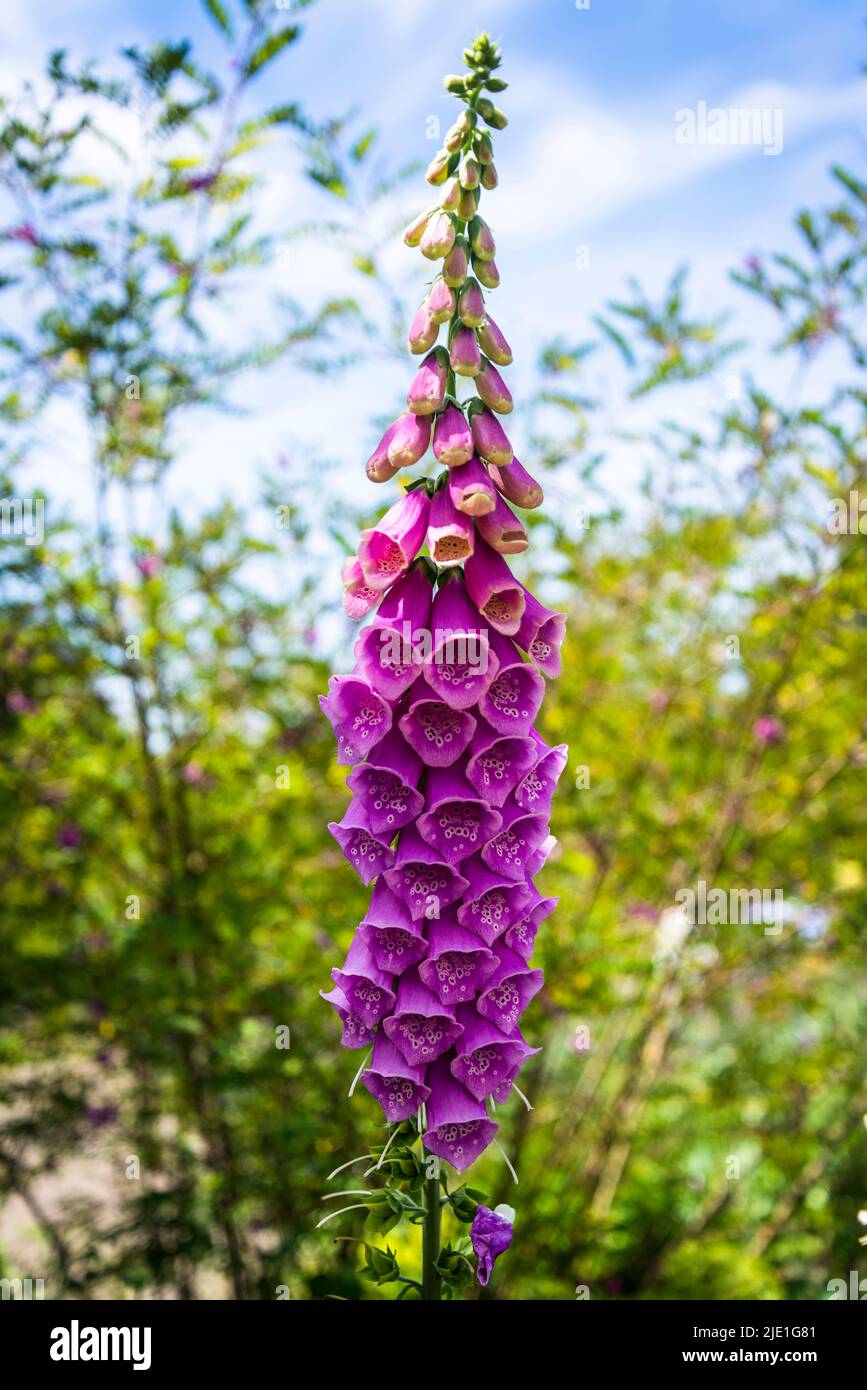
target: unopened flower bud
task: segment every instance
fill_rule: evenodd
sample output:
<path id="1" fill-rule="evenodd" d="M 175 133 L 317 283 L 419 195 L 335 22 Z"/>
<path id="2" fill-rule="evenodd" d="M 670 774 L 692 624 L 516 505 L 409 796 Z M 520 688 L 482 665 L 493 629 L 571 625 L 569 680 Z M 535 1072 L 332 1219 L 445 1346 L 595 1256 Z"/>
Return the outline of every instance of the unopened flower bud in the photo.
<path id="1" fill-rule="evenodd" d="M 494 509 L 480 517 L 477 522 L 480 533 L 492 548 L 502 554 L 520 554 L 528 548 L 528 539 L 526 530 L 522 522 L 511 510 L 501 496 L 498 495 Z"/>
<path id="2" fill-rule="evenodd" d="M 468 154 L 463 156 L 459 164 L 458 177 L 461 186 L 465 189 L 474 189 L 478 187 L 480 180 L 480 166 L 477 160 L 473 155 Z"/>
<path id="3" fill-rule="evenodd" d="M 542 503 L 544 496 L 542 488 L 517 459 L 513 458 L 508 466 L 502 467 L 489 463 L 489 474 L 500 493 L 515 505 L 524 509 L 534 509 Z"/>
<path id="4" fill-rule="evenodd" d="M 468 241 L 462 236 L 457 236 L 451 249 L 445 259 L 442 272 L 442 277 L 446 285 L 455 288 L 461 286 L 466 278 L 468 270 Z"/>
<path id="5" fill-rule="evenodd" d="M 438 185 L 444 182 L 448 174 L 448 167 L 451 157 L 450 152 L 446 149 L 440 149 L 429 165 L 425 175 L 426 180 L 433 185 Z"/>
<path id="6" fill-rule="evenodd" d="M 411 412 L 422 415 L 430 415 L 439 409 L 444 400 L 448 374 L 448 356 L 444 349 L 438 348 L 428 356 L 418 369 L 407 394 L 407 403 Z M 511 399 L 508 408 L 511 409 Z"/>
<path id="7" fill-rule="evenodd" d="M 485 88 L 491 92 L 498 93 L 507 89 L 509 84 L 501 78 L 493 77 L 489 77 L 485 82 Z"/>
<path id="8" fill-rule="evenodd" d="M 468 108 L 464 108 L 460 113 L 456 119 L 455 124 L 463 133 L 467 133 L 476 127 L 477 119 L 475 112 Z"/>
<path id="9" fill-rule="evenodd" d="M 366 473 L 370 481 L 377 483 L 386 482 L 399 470 L 400 465 L 389 460 L 389 448 L 399 428 L 400 420 L 392 423 L 384 434 L 365 465 Z"/>
<path id="10" fill-rule="evenodd" d="M 488 314 L 479 329 L 478 335 L 481 348 L 489 358 L 499 366 L 509 366 L 513 360 L 512 351 L 507 341 L 493 319 Z"/>
<path id="11" fill-rule="evenodd" d="M 475 216 L 479 200 L 479 190 L 462 189 L 457 212 L 458 217 L 463 221 L 468 222 Z"/>
<path id="12" fill-rule="evenodd" d="M 485 132 L 481 132 L 474 137 L 474 148 L 476 156 L 481 164 L 487 165 L 493 162 L 493 146 L 490 136 Z"/>
<path id="13" fill-rule="evenodd" d="M 409 331 L 408 340 L 410 351 L 414 354 L 420 354 L 429 351 L 436 341 L 440 326 L 431 318 L 426 299 L 419 307 L 414 317 Z"/>
<path id="14" fill-rule="evenodd" d="M 476 378 L 476 385 L 479 396 L 486 405 L 499 414 L 505 414 L 510 413 L 513 407 L 512 398 L 502 378 L 497 370 L 487 358 L 483 358 L 482 368 Z"/>
<path id="15" fill-rule="evenodd" d="M 495 189 L 498 185 L 498 176 L 496 166 L 492 163 L 483 166 L 481 178 L 481 184 L 483 188 L 489 191 Z"/>
<path id="16" fill-rule="evenodd" d="M 455 296 L 453 291 L 440 276 L 435 279 L 431 287 L 427 302 L 429 314 L 434 323 L 439 324 L 448 320 L 452 317 L 455 311 Z M 498 358 L 489 353 L 493 360 L 499 362 Z"/>
<path id="17" fill-rule="evenodd" d="M 407 226 L 403 237 L 404 243 L 409 247 L 418 247 L 426 226 L 436 208 L 431 208 L 422 213 Z"/>
<path id="18" fill-rule="evenodd" d="M 453 221 L 447 213 L 440 212 L 434 215 L 429 221 L 421 239 L 420 246 L 423 255 L 430 260 L 435 260 L 446 256 L 453 246 L 455 239 L 455 227 Z"/>
<path id="19" fill-rule="evenodd" d="M 443 186 L 440 201 L 440 208 L 447 212 L 456 212 L 459 206 L 462 190 L 457 178 L 451 176 Z"/>
<path id="20" fill-rule="evenodd" d="M 484 298 L 477 281 L 471 277 L 465 283 L 460 293 L 458 301 L 458 312 L 462 323 L 466 326 L 473 328 L 477 328 L 484 322 L 486 314 Z"/>
<path id="21" fill-rule="evenodd" d="M 490 127 L 501 130 L 505 128 L 508 123 L 507 119 L 503 112 L 498 108 L 487 98 L 481 98 L 476 104 L 477 112 Z"/>
<path id="22" fill-rule="evenodd" d="M 464 138 L 464 130 L 456 121 L 446 133 L 443 142 L 444 147 L 451 152 L 456 152 L 459 150 Z"/>
<path id="23" fill-rule="evenodd" d="M 481 369 L 482 363 L 482 356 L 475 333 L 472 328 L 462 326 L 455 332 L 451 342 L 450 359 L 452 367 L 457 374 L 466 377 L 475 377 Z"/>
<path id="24" fill-rule="evenodd" d="M 466 87 L 465 79 L 462 75 L 449 74 L 443 80 L 443 84 L 446 90 L 451 94 L 456 95 L 460 95 L 464 94 Z"/>
<path id="25" fill-rule="evenodd" d="M 455 467 L 467 462 L 473 455 L 473 437 L 470 427 L 463 412 L 457 406 L 450 404 L 436 418 L 434 425 L 433 440 L 433 451 L 439 462 L 447 467 Z"/>
<path id="26" fill-rule="evenodd" d="M 500 283 L 500 276 L 495 260 L 483 260 L 473 255 L 472 260 L 473 270 L 477 278 L 486 289 L 496 289 Z"/>
<path id="27" fill-rule="evenodd" d="M 451 469 L 449 474 L 448 485 L 452 501 L 458 510 L 475 517 L 493 512 L 496 506 L 497 498 L 496 491 L 484 467 L 478 458 L 472 457 L 467 463 Z"/>
<path id="28" fill-rule="evenodd" d="M 470 420 L 476 452 L 490 464 L 496 464 L 506 468 L 511 464 L 513 456 L 512 447 L 500 423 L 492 412 L 474 402 L 470 409 Z"/>
<path id="29" fill-rule="evenodd" d="M 479 259 L 489 261 L 493 259 L 496 249 L 494 239 L 489 226 L 478 214 L 471 220 L 468 230 L 470 242 L 474 256 Z"/>
<path id="30" fill-rule="evenodd" d="M 395 422 L 394 433 L 391 437 L 388 446 L 388 459 L 397 469 L 411 467 L 423 457 L 429 447 L 431 434 L 431 421 L 429 416 L 408 412 Z"/>

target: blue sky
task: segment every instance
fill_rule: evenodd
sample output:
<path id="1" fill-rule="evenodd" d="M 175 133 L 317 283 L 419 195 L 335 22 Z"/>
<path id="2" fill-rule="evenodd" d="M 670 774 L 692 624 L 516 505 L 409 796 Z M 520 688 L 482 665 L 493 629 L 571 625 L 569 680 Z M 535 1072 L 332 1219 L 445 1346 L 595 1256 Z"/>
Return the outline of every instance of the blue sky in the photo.
<path id="1" fill-rule="evenodd" d="M 593 0 L 582 10 L 571 0 L 363 0 L 320 0 L 304 13 L 305 39 L 261 81 L 260 100 L 298 99 L 317 118 L 357 106 L 362 122 L 376 124 L 391 160 L 428 159 L 436 146 L 427 136 L 431 115 L 448 124 L 455 104 L 442 94 L 441 74 L 459 67 L 460 48 L 482 27 L 501 40 L 509 91 L 501 98 L 512 123 L 496 141 L 500 188 L 487 198 L 503 277 L 494 312 L 517 352 L 510 383 L 516 395 L 515 436 L 521 439 L 520 394 L 539 346 L 554 333 L 576 341 L 588 334 L 590 316 L 634 274 L 655 292 L 679 262 L 691 264 L 696 307 L 709 311 L 735 299 L 741 316 L 735 327 L 768 340 L 771 324 L 726 284 L 726 270 L 753 250 L 791 245 L 791 214 L 804 203 L 818 204 L 831 192 L 826 170 L 834 159 L 862 170 L 867 146 L 867 87 L 858 73 L 867 45 L 862 5 L 846 0 L 701 0 Z M 249 410 L 244 420 L 197 420 L 182 439 L 169 494 L 189 507 L 211 501 L 219 489 L 252 489 L 256 466 L 290 447 L 327 446 L 334 415 L 334 387 L 282 369 L 277 377 L 240 391 L 237 400 Z M 47 49 L 66 45 L 73 53 L 107 58 L 123 44 L 185 35 L 216 65 L 221 60 L 219 43 L 196 0 L 65 0 L 31 0 L 5 13 L 0 82 L 5 90 L 38 71 Z M 675 112 L 702 102 L 711 107 L 759 107 L 783 111 L 783 150 L 771 158 L 755 145 L 683 146 L 674 140 Z M 348 482 L 357 485 L 372 439 L 369 417 L 397 407 L 412 363 L 354 372 L 340 394 Z M 269 167 L 259 215 L 275 231 L 322 213 L 327 205 L 290 161 Z M 84 451 L 73 424 L 54 419 L 33 469 L 75 500 L 83 498 Z M 323 247 L 301 249 L 285 288 L 312 302 L 341 285 L 342 268 Z M 424 284 L 428 267 L 397 243 L 385 262 L 403 285 Z M 577 269 L 576 247 L 589 247 L 590 267 Z M 66 453 L 58 470 L 57 439 L 62 435 Z M 418 182 L 418 206 L 425 205 L 425 186 Z M 600 366 L 602 392 L 613 385 Z M 276 281 L 263 282 L 266 299 Z"/>

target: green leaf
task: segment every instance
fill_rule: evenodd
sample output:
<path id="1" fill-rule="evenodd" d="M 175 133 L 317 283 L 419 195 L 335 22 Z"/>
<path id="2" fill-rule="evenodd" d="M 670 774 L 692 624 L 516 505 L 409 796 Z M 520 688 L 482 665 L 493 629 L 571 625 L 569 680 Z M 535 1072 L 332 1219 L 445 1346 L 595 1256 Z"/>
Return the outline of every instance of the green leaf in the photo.
<path id="1" fill-rule="evenodd" d="M 227 11 L 220 0 L 202 0 L 203 6 L 218 28 L 229 37 L 233 36 L 233 27 Z"/>
<path id="2" fill-rule="evenodd" d="M 245 68 L 245 75 L 249 78 L 253 76 L 288 46 L 295 42 L 301 33 L 300 26 L 288 26 L 270 35 L 254 52 L 249 59 Z"/>
<path id="3" fill-rule="evenodd" d="M 368 151 L 374 143 L 377 137 L 377 132 L 375 128 L 371 128 L 354 143 L 350 150 L 351 157 L 357 162 L 361 162 Z"/>

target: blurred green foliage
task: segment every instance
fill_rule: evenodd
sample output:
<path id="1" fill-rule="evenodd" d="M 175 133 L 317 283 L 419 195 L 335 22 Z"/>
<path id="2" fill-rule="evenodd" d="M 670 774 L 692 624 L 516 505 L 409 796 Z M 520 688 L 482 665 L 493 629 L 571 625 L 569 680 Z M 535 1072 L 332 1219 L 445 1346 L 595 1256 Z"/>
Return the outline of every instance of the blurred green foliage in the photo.
<path id="1" fill-rule="evenodd" d="M 18 308 L 2 337 L 3 494 L 11 498 L 44 408 L 72 402 L 89 428 L 96 524 L 73 523 L 47 498 L 45 540 L 0 539 L 0 812 L 6 849 L 0 932 L 0 1166 L 3 1274 L 47 1278 L 49 1297 L 392 1297 L 360 1279 L 371 1231 L 354 1212 L 314 1233 L 329 1171 L 384 1140 L 367 1095 L 346 1096 L 358 1059 L 338 1047 L 333 1014 L 317 999 L 367 900 L 325 829 L 348 799 L 316 698 L 330 670 L 313 629 L 332 614 L 320 556 L 360 523 L 336 488 L 317 498 L 316 517 L 280 505 L 296 484 L 292 465 L 263 483 L 262 514 L 246 517 L 227 501 L 194 518 L 164 513 L 161 487 L 186 412 L 225 404 L 232 378 L 286 362 L 337 373 L 377 330 L 358 300 L 327 301 L 312 318 L 287 301 L 275 336 L 222 350 L 214 316 L 276 253 L 252 219 L 260 142 L 287 136 L 301 144 L 310 176 L 340 207 L 332 227 L 366 286 L 382 289 L 381 349 L 392 352 L 401 310 L 366 239 L 353 191 L 375 135 L 312 125 L 295 104 L 250 116 L 248 91 L 267 62 L 289 62 L 302 32 L 287 9 L 206 4 L 234 59 L 229 88 L 199 68 L 185 43 L 126 53 L 124 75 L 107 78 L 53 54 L 49 106 L 18 98 L 0 110 L 0 172 L 15 213 L 2 242 L 2 291 Z M 540 358 L 529 464 L 549 488 L 523 574 L 571 617 L 563 678 L 549 688 L 542 731 L 572 750 L 553 819 L 561 847 L 541 882 L 562 900 L 536 945 L 548 982 L 527 1018 L 528 1035 L 545 1049 L 525 1070 L 531 1113 L 514 1101 L 501 1112 L 504 1144 L 521 1178 L 517 1189 L 495 1152 L 470 1177 L 519 1211 L 514 1242 L 484 1298 L 816 1298 L 859 1262 L 857 1213 L 865 1198 L 863 949 L 867 650 L 864 535 L 829 532 L 830 500 L 867 492 L 865 465 L 864 185 L 838 170 L 839 203 L 799 217 L 803 256 L 755 257 L 733 278 L 779 318 L 779 350 L 799 364 L 799 400 L 780 400 L 737 367 L 741 347 L 689 308 L 683 272 L 658 306 L 640 291 L 603 311 L 592 343 L 551 342 Z M 674 894 L 697 884 L 784 891 L 784 922 L 680 928 Z M 623 439 L 588 384 L 597 352 L 621 359 L 627 395 L 660 399 L 652 426 Z M 94 154 L 122 118 L 136 121 L 137 161 L 116 179 Z M 811 398 L 806 367 L 831 353 L 838 385 Z M 411 1268 L 418 1233 L 398 1225 L 388 1237 Z M 261 573 L 292 550 L 277 589 Z M 17 1268 L 26 1248 L 39 1268 Z"/>

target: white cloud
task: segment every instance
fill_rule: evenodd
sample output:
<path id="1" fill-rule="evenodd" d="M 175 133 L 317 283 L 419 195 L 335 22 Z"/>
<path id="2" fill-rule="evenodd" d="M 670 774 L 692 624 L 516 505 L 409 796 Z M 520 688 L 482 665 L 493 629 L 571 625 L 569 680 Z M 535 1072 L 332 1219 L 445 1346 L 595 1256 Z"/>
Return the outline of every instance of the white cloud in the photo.
<path id="1" fill-rule="evenodd" d="M 528 112 L 523 125 L 533 132 L 516 157 L 509 157 L 509 175 L 498 194 L 497 211 L 500 222 L 518 244 L 537 243 L 570 228 L 586 229 L 648 196 L 675 189 L 721 167 L 747 159 L 766 159 L 757 146 L 744 144 L 676 144 L 675 112 L 683 107 L 695 108 L 700 100 L 724 109 L 780 109 L 783 113 L 784 143 L 782 159 L 805 134 L 816 129 L 867 114 L 867 98 L 860 84 L 827 90 L 798 88 L 769 83 L 735 91 L 721 99 L 705 94 L 657 107 L 648 120 L 648 100 L 630 110 L 601 106 L 583 91 L 567 88 L 552 73 L 543 76 L 519 75 L 515 85 L 523 94 L 522 107 L 527 105 L 527 95 L 543 86 L 548 93 L 543 108 L 558 114 L 541 123 Z"/>

